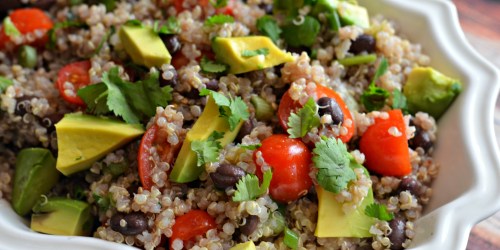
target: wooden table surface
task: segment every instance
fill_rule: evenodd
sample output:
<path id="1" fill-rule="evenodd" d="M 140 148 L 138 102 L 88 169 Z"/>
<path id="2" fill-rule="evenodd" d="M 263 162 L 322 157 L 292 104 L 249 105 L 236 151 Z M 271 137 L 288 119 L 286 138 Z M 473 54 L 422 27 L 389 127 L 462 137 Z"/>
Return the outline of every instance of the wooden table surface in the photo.
<path id="1" fill-rule="evenodd" d="M 472 46 L 476 48 L 478 52 L 482 54 L 500 69 L 500 0 L 453 0 L 458 9 L 460 22 Z M 466 250 L 500 250 L 500 212 L 475 225 L 472 229 Z M 496 124 L 497 139 L 500 139 L 500 124 Z M 499 108 L 497 100 L 497 110 Z"/>

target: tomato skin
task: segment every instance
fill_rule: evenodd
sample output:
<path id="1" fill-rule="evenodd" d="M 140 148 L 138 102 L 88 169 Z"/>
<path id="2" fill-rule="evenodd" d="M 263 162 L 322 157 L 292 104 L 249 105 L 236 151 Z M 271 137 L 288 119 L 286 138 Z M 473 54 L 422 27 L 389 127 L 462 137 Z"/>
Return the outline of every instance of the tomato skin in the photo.
<path id="1" fill-rule="evenodd" d="M 153 185 L 152 176 L 152 172 L 154 165 L 150 158 L 151 157 L 150 150 L 153 147 L 157 147 L 156 148 L 161 160 L 170 164 L 172 164 L 174 159 L 182 144 L 180 143 L 172 145 L 166 141 L 159 140 L 158 135 L 159 127 L 155 124 L 149 128 L 142 137 L 137 158 L 138 162 L 138 170 L 142 186 L 145 190 L 150 190 Z"/>
<path id="2" fill-rule="evenodd" d="M 21 34 L 25 35 L 25 34 L 34 32 L 35 30 L 39 30 L 45 33 L 45 35 L 29 44 L 35 46 L 40 47 L 44 46 L 48 39 L 46 32 L 53 27 L 53 23 L 49 16 L 46 15 L 41 9 L 35 8 L 23 8 L 21 9 L 17 9 L 11 12 L 9 16 L 13 24 L 14 24 Z M 6 43 L 11 41 L 10 37 L 5 34 L 3 26 L 0 30 L 0 49 L 4 48 Z"/>
<path id="3" fill-rule="evenodd" d="M 364 154 L 366 159 L 365 164 L 366 168 L 371 171 L 386 176 L 404 176 L 410 174 L 412 170 L 408 147 L 408 142 L 406 136 L 406 127 L 401 110 L 392 110 L 388 112 L 390 118 L 386 119 L 376 118 L 375 123 L 368 128 L 361 137 L 359 145 L 360 147 L 360 151 Z M 395 126 L 403 135 L 396 137 L 390 134 L 388 130 Z"/>
<path id="4" fill-rule="evenodd" d="M 65 66 L 59 70 L 56 84 L 60 94 L 68 103 L 74 104 L 80 106 L 85 106 L 84 101 L 78 96 L 76 94 L 79 89 L 86 86 L 90 84 L 90 78 L 89 71 L 91 67 L 91 62 L 87 60 L 85 61 L 74 62 Z M 65 90 L 65 85 L 66 81 L 72 83 L 74 87 L 74 95 L 69 95 Z"/>
<path id="5" fill-rule="evenodd" d="M 215 220 L 204 210 L 192 210 L 187 213 L 175 219 L 175 223 L 172 228 L 172 235 L 170 238 L 170 244 L 172 244 L 174 240 L 179 239 L 185 241 L 192 239 L 197 236 L 205 234 L 208 230 L 213 229 L 217 227 Z"/>
<path id="6" fill-rule="evenodd" d="M 347 133 L 344 135 L 339 135 L 337 138 L 341 139 L 346 144 L 353 136 L 355 131 L 355 127 L 353 118 L 351 113 L 347 106 L 340 96 L 333 90 L 327 87 L 317 83 L 315 93 L 313 97 L 315 101 L 323 97 L 327 97 L 332 98 L 338 103 L 344 115 L 342 126 L 347 129 Z M 293 100 L 290 95 L 289 90 L 283 95 L 278 108 L 278 116 L 280 124 L 285 131 L 288 129 L 288 119 L 291 112 L 301 107 L 301 105 Z M 346 123 L 347 119 L 351 121 L 349 127 Z"/>
<path id="7" fill-rule="evenodd" d="M 309 175 L 312 155 L 307 146 L 299 139 L 293 139 L 283 134 L 275 134 L 263 140 L 261 147 L 254 152 L 253 159 L 257 167 L 256 175 L 262 180 L 263 172 L 260 165 L 257 164 L 257 152 L 261 152 L 265 162 L 271 166 L 273 174 L 269 189 L 271 197 L 275 200 L 283 203 L 287 203 L 295 200 L 306 194 L 313 183 Z"/>

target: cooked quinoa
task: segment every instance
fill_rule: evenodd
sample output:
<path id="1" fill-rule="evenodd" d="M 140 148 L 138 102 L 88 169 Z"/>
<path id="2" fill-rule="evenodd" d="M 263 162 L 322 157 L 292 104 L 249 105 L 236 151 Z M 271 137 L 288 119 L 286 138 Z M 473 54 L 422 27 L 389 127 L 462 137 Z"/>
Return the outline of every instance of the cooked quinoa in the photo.
<path id="1" fill-rule="evenodd" d="M 372 237 L 315 237 L 318 214 L 318 198 L 313 185 L 297 199 L 284 204 L 276 202 L 268 191 L 252 200 L 232 201 L 237 187 L 216 188 L 211 175 L 224 165 L 240 168 L 248 175 L 274 168 L 266 160 L 262 152 L 249 146 L 258 145 L 273 135 L 288 133 L 280 125 L 278 111 L 284 92 L 288 93 L 293 101 L 303 106 L 314 95 L 319 84 L 335 90 L 349 107 L 352 117 L 335 126 L 331 125 L 335 117 L 329 114 L 319 116 L 319 124 L 298 139 L 310 148 L 325 139 L 346 136 L 353 127 L 354 135 L 346 144 L 353 162 L 365 166 L 366 158 L 358 146 L 363 135 L 377 120 L 387 120 L 394 100 L 390 95 L 380 110 L 368 112 L 360 100 L 385 57 L 389 68 L 376 82 L 377 86 L 391 93 L 395 90 L 402 90 L 412 68 L 429 66 L 431 58 L 423 53 L 423 47 L 404 38 L 404 28 L 381 16 L 371 17 L 369 29 L 349 24 L 335 31 L 323 25 L 312 46 L 292 49 L 282 37 L 276 41 L 278 47 L 292 52 L 292 60 L 283 64 L 240 74 L 208 73 L 202 69 L 200 58 L 212 55 L 211 44 L 215 37 L 240 37 L 261 34 L 256 24 L 258 19 L 272 11 L 272 0 L 230 1 L 231 14 L 235 21 L 207 26 L 204 20 L 220 12 L 211 4 L 200 4 L 195 0 L 174 1 L 136 0 L 116 1 L 116 6 L 109 12 L 104 4 L 72 3 L 66 0 L 58 0 L 43 11 L 56 23 L 71 21 L 80 22 L 83 26 L 55 29 L 54 48 L 39 48 L 35 68 L 22 67 L 16 54 L 17 47 L 44 36 L 43 31 L 24 34 L 10 41 L 0 52 L 0 75 L 13 81 L 0 95 L 0 198 L 11 201 L 17 153 L 24 148 L 35 147 L 47 148 L 57 157 L 57 134 L 54 126 L 66 113 L 87 112 L 84 107 L 68 103 L 55 85 L 60 69 L 72 62 L 88 60 L 90 84 L 100 84 L 105 73 L 116 67 L 122 79 L 134 82 L 149 74 L 159 72 L 160 81 L 172 87 L 171 99 L 166 106 L 159 106 L 143 125 L 146 130 L 156 125 L 157 140 L 168 144 L 169 148 L 180 148 L 192 126 L 203 113 L 208 98 L 199 96 L 200 90 L 210 89 L 229 97 L 239 97 L 247 105 L 250 118 L 245 122 L 236 139 L 221 149 L 217 161 L 203 164 L 204 170 L 197 180 L 186 184 L 172 182 L 169 175 L 173 167 L 173 160 L 162 156 L 162 144 L 149 147 L 152 188 L 146 189 L 139 178 L 137 156 L 140 150 L 141 136 L 93 163 L 87 170 L 62 177 L 46 196 L 62 196 L 87 202 L 96 221 L 91 237 L 148 249 L 229 249 L 236 244 L 252 240 L 258 249 L 286 249 L 283 233 L 275 233 L 277 217 L 284 216 L 286 226 L 298 235 L 298 249 L 398 249 L 408 247 L 415 234 L 414 224 L 432 195 L 432 182 L 440 168 L 432 157 L 437 130 L 435 119 L 425 112 L 404 115 L 404 131 L 392 126 L 388 131 L 391 136 L 407 138 L 411 172 L 404 176 L 385 176 L 372 172 L 367 176 L 362 168 L 354 169 L 354 179 L 335 198 L 346 214 L 358 209 L 371 189 L 376 202 L 385 206 L 395 217 L 389 221 L 376 219 L 369 231 Z M 173 55 L 172 63 L 142 69 L 142 75 L 134 73 L 127 65 L 132 62 L 117 31 L 129 20 L 138 20 L 145 26 L 166 22 L 171 17 L 175 17 L 180 29 L 174 36 L 180 47 Z M 176 219 L 192 210 L 202 210 L 212 217 L 217 226 L 189 240 L 171 239 Z M 339 60 L 355 56 L 350 49 L 359 36 L 370 36 L 375 43 L 376 61 L 349 66 L 342 65 Z M 111 225 L 115 219 L 123 229 L 129 222 L 123 216 L 135 214 L 145 221 L 144 231 L 132 235 L 113 230 Z M 258 120 L 255 114 L 257 108 L 251 100 L 255 94 L 268 103 L 274 113 L 270 119 Z M 318 185 L 317 170 L 311 164 L 309 176 L 314 186 Z M 301 18 L 311 13 L 310 5 L 297 10 Z M 414 139 L 424 133 L 426 140 L 423 145 Z M 279 24 L 285 22 L 284 16 L 274 15 Z M 118 174 L 110 170 L 118 165 L 121 169 Z M 326 16 L 320 14 L 318 20 L 324 24 Z M 174 65 L 175 58 L 182 58 L 183 63 Z M 181 2 L 181 10 L 172 2 Z"/>

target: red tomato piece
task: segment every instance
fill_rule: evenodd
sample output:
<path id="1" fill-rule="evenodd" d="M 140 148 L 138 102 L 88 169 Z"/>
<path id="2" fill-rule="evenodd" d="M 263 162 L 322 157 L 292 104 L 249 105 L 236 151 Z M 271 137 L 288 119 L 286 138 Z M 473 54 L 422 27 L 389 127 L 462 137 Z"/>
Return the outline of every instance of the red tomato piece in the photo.
<path id="1" fill-rule="evenodd" d="M 175 219 L 175 223 L 172 228 L 172 235 L 170 239 L 170 243 L 172 246 L 173 241 L 177 239 L 187 241 L 192 239 L 199 235 L 205 234 L 208 230 L 213 229 L 217 227 L 215 220 L 204 210 L 192 210 L 187 213 Z"/>
<path id="2" fill-rule="evenodd" d="M 371 171 L 386 176 L 404 176 L 410 174 L 412 170 L 409 153 L 408 145 L 408 141 L 406 137 L 406 127 L 401 110 L 390 110 L 388 119 L 376 118 L 375 123 L 368 128 L 361 137 L 359 145 L 361 153 L 364 153 L 366 159 L 365 166 Z M 395 133 L 399 135 L 392 135 Z"/>
<path id="3" fill-rule="evenodd" d="M 257 162 L 256 152 L 261 152 L 265 162 L 271 166 L 273 174 L 269 189 L 271 197 L 277 201 L 285 203 L 293 201 L 306 194 L 313 183 L 309 175 L 311 160 L 311 153 L 306 145 L 299 139 L 293 139 L 283 134 L 276 134 L 267 138 L 262 142 L 262 146 L 254 152 L 253 159 L 257 166 L 256 174 L 262 181 L 263 173 L 261 167 Z"/>
<path id="4" fill-rule="evenodd" d="M 139 147 L 138 158 L 138 168 L 140 179 L 144 189 L 150 190 L 153 185 L 152 176 L 152 171 L 154 167 L 154 164 L 151 159 L 150 148 L 155 147 L 160 157 L 161 161 L 166 162 L 172 164 L 175 157 L 181 146 L 181 142 L 173 146 L 164 139 L 160 139 L 160 136 L 158 136 L 159 127 L 155 124 L 148 129 L 143 136 Z"/>
<path id="5" fill-rule="evenodd" d="M 65 66 L 59 70 L 58 74 L 57 83 L 57 87 L 61 96 L 69 103 L 74 104 L 80 106 L 85 106 L 84 101 L 77 95 L 77 91 L 81 88 L 86 86 L 90 84 L 90 78 L 89 71 L 91 67 L 90 61 L 86 60 L 87 61 L 82 61 L 71 63 Z"/>
<path id="6" fill-rule="evenodd" d="M 326 97 L 333 98 L 339 105 L 344 115 L 344 119 L 341 126 L 347 129 L 347 134 L 338 136 L 344 143 L 348 142 L 352 137 L 354 135 L 355 129 L 354 121 L 351 113 L 347 106 L 340 96 L 333 90 L 323 85 L 317 84 L 316 93 L 313 97 L 316 101 L 322 97 Z M 288 128 L 288 119 L 291 112 L 301 107 L 299 103 L 294 101 L 291 97 L 288 90 L 283 96 L 280 102 L 278 109 L 278 117 L 281 125 L 286 131 Z M 345 121 L 350 120 L 350 123 Z"/>
<path id="7" fill-rule="evenodd" d="M 41 9 L 35 8 L 25 8 L 23 9 L 18 9 L 11 12 L 9 16 L 12 22 L 22 35 L 34 32 L 37 30 L 43 32 L 43 36 L 30 43 L 32 45 L 40 47 L 40 46 L 44 46 L 48 39 L 46 32 L 53 27 L 53 23 L 49 16 L 44 13 Z M 6 35 L 3 26 L 0 30 L 0 49 L 4 48 L 6 43 L 11 41 L 10 37 Z"/>

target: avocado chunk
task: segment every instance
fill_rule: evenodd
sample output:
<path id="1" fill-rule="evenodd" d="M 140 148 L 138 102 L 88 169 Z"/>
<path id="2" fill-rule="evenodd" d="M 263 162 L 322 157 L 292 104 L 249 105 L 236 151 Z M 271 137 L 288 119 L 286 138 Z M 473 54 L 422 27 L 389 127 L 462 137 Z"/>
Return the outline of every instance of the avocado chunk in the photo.
<path id="1" fill-rule="evenodd" d="M 257 70 L 272 67 L 286 62 L 290 62 L 294 60 L 293 56 L 289 52 L 285 52 L 280 49 L 273 43 L 271 39 L 265 36 L 249 36 L 245 37 L 233 37 L 229 38 L 219 37 L 214 38 L 212 42 L 212 48 L 215 53 L 217 61 L 224 63 L 229 65 L 229 73 L 234 74 L 238 74 Z M 257 53 L 260 52 L 267 51 L 267 53 Z"/>
<path id="2" fill-rule="evenodd" d="M 238 245 L 236 245 L 229 249 L 231 250 L 256 250 L 256 249 L 255 245 L 253 241 L 247 241 L 247 242 L 236 244 Z"/>
<path id="3" fill-rule="evenodd" d="M 448 77 L 441 73 L 430 67 L 416 67 L 411 71 L 402 91 L 407 99 L 408 108 L 411 113 L 415 113 L 419 111 L 425 112 L 437 119 L 445 112 L 462 90 L 462 85 L 458 80 Z"/>
<path id="4" fill-rule="evenodd" d="M 28 214 L 41 196 L 49 191 L 59 180 L 59 173 L 56 168 L 56 161 L 52 154 L 48 149 L 40 148 L 26 148 L 19 152 L 17 156 L 12 197 L 12 206 L 15 212 L 21 216 Z"/>
<path id="5" fill-rule="evenodd" d="M 135 26 L 123 25 L 118 33 L 123 46 L 132 59 L 134 63 L 150 67 L 154 66 L 158 67 L 164 64 L 169 64 L 171 61 L 171 56 L 168 50 L 158 34 L 154 32 L 152 28 L 144 26 Z"/>
<path id="6" fill-rule="evenodd" d="M 369 28 L 370 26 L 369 17 L 367 9 L 361 6 L 356 5 L 346 2 L 339 2 L 337 8 L 338 6 L 338 12 L 340 20 L 343 25 L 354 25 L 358 26 L 362 28 Z"/>
<path id="7" fill-rule="evenodd" d="M 99 117 L 77 113 L 64 115 L 64 118 L 55 125 L 58 141 L 58 155 L 56 167 L 59 171 L 65 175 L 69 175 L 89 168 L 91 164 L 98 160 L 107 154 L 119 148 L 145 132 L 140 124 L 130 124 L 104 117 Z"/>
<path id="8" fill-rule="evenodd" d="M 365 214 L 365 208 L 374 202 L 373 191 L 371 188 L 366 196 L 358 207 L 358 208 L 348 214 L 345 214 L 342 208 L 342 204 L 336 201 L 334 193 L 329 192 L 317 185 L 316 189 L 318 197 L 318 219 L 315 232 L 315 236 L 320 237 L 353 237 L 360 238 L 372 236 L 369 231 L 370 227 L 375 223 L 374 219 Z M 366 176 L 370 174 L 365 169 Z M 360 164 L 355 167 L 362 167 Z M 351 168 L 352 166 L 352 159 L 351 161 Z"/>
<path id="9" fill-rule="evenodd" d="M 47 198 L 45 196 L 45 199 L 41 200 L 33 209 L 30 226 L 32 230 L 43 233 L 57 235 L 80 236 L 89 236 L 92 228 L 93 218 L 91 215 L 90 205 L 82 201 L 59 197 Z"/>
<path id="10" fill-rule="evenodd" d="M 215 131 L 224 132 L 224 137 L 219 140 L 222 147 L 232 142 L 237 135 L 243 123 L 241 120 L 234 130 L 230 131 L 229 123 L 226 118 L 222 117 L 219 112 L 219 108 L 211 96 L 207 97 L 207 103 L 201 115 L 187 134 L 173 167 L 172 171 L 170 174 L 170 180 L 179 183 L 184 183 L 196 180 L 204 170 L 203 166 L 197 167 L 197 154 L 191 150 L 191 142 L 197 140 L 205 140 Z"/>

